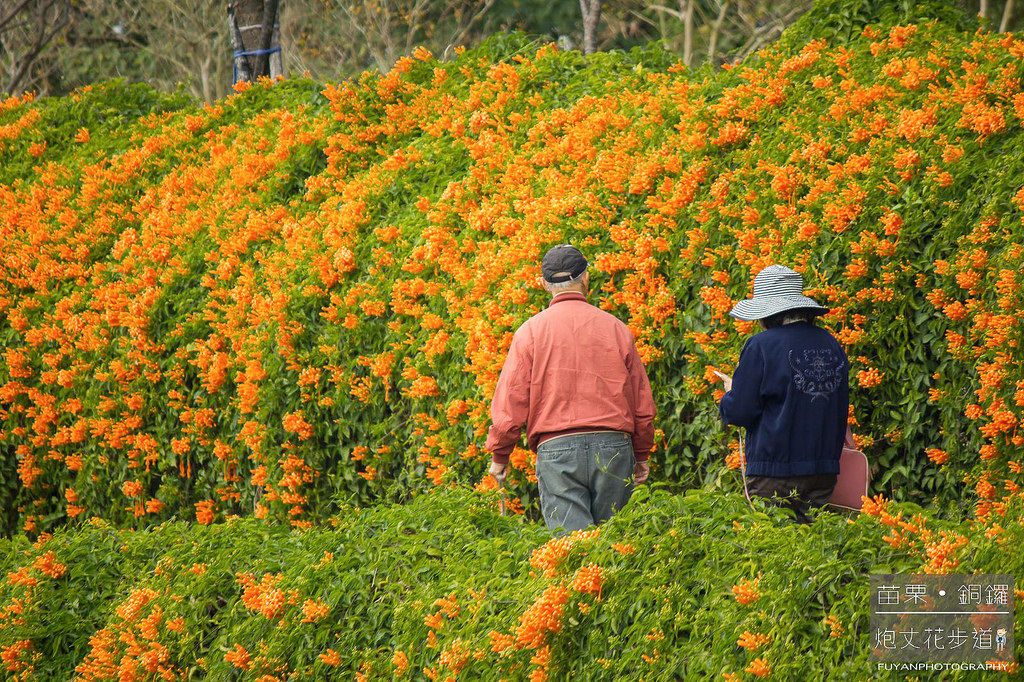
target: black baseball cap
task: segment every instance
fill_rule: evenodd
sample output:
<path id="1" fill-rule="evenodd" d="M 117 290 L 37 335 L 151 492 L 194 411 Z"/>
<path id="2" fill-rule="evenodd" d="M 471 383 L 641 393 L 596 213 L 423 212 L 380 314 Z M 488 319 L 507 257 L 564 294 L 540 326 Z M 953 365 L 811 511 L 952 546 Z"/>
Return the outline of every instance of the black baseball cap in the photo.
<path id="1" fill-rule="evenodd" d="M 578 249 L 570 244 L 562 244 L 549 249 L 543 258 L 541 267 L 544 280 L 550 283 L 559 283 L 574 279 L 582 275 L 589 265 L 586 259 Z"/>

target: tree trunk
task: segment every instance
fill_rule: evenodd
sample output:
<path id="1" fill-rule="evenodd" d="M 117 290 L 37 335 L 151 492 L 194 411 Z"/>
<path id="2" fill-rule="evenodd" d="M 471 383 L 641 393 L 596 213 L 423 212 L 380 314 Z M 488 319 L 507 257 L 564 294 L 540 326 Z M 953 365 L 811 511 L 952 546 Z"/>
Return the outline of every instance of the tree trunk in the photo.
<path id="1" fill-rule="evenodd" d="M 278 14 L 279 0 L 264 0 L 263 14 L 260 29 L 258 50 L 263 53 L 257 56 L 256 76 L 274 76 L 270 70 L 269 50 L 277 46 L 272 44 L 273 37 L 278 20 Z"/>
<path id="2" fill-rule="evenodd" d="M 687 67 L 692 66 L 694 17 L 695 0 L 685 0 L 684 21 L 684 34 L 683 57 L 683 61 Z"/>
<path id="3" fill-rule="evenodd" d="M 591 54 L 595 52 L 597 48 L 597 33 L 600 20 L 601 10 L 601 0 L 579 0 L 583 18 L 583 47 L 584 54 Z"/>
<path id="4" fill-rule="evenodd" d="M 1014 0 L 1006 0 L 1002 17 L 999 29 L 999 33 L 1005 33 L 1009 30 L 1009 26 L 1012 18 L 1014 6 Z"/>
<path id="5" fill-rule="evenodd" d="M 233 47 L 235 52 L 235 81 L 254 80 L 262 76 L 273 77 L 280 73 L 280 59 L 271 59 L 272 54 L 277 55 L 280 48 L 278 43 L 274 42 L 276 32 L 279 28 L 279 0 L 238 0 L 228 5 L 228 15 Z M 271 69 L 272 64 L 276 65 L 278 69 Z"/>
<path id="6" fill-rule="evenodd" d="M 213 86 L 211 77 L 211 73 L 213 66 L 211 56 L 209 54 L 202 62 L 200 68 L 200 79 L 202 91 L 202 95 L 205 102 L 211 103 L 214 101 Z"/>
<path id="7" fill-rule="evenodd" d="M 233 75 L 232 84 L 243 81 L 247 82 L 253 80 L 252 73 L 248 56 L 244 54 L 245 50 L 244 42 L 239 27 L 234 5 L 228 4 L 228 12 L 229 34 L 230 34 L 233 53 Z"/>
<path id="8" fill-rule="evenodd" d="M 988 14 L 988 0 L 980 0 L 979 11 L 979 15 L 983 18 L 987 18 Z"/>
<path id="9" fill-rule="evenodd" d="M 275 52 L 271 53 L 269 67 L 271 77 L 275 78 L 278 76 L 286 75 L 284 71 L 282 49 Z M 278 10 L 274 23 L 271 45 L 280 47 L 281 43 L 280 10 Z"/>

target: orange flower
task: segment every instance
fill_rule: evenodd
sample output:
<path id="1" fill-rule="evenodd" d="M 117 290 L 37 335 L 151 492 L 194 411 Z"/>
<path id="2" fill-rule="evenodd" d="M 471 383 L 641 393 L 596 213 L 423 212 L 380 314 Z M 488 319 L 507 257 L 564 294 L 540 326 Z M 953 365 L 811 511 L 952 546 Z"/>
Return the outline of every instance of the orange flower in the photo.
<path id="1" fill-rule="evenodd" d="M 439 391 L 437 383 L 433 377 L 427 376 L 420 376 L 413 380 L 412 385 L 402 391 L 402 395 L 411 399 L 435 396 L 439 395 Z"/>
<path id="2" fill-rule="evenodd" d="M 732 587 L 732 591 L 738 602 L 744 605 L 748 605 L 756 601 L 762 596 L 758 589 L 759 583 L 759 577 L 752 580 L 744 579 Z"/>
<path id="3" fill-rule="evenodd" d="M 497 481 L 488 473 L 485 473 L 482 478 L 473 488 L 479 492 L 484 492 L 496 490 L 499 488 Z"/>
<path id="4" fill-rule="evenodd" d="M 444 620 L 441 613 L 437 612 L 438 613 L 429 614 L 424 617 L 424 624 L 428 627 L 434 630 L 440 630 L 444 624 Z"/>
<path id="5" fill-rule="evenodd" d="M 515 644 L 515 638 L 510 635 L 506 635 L 492 630 L 488 635 L 491 641 L 491 650 L 496 653 L 503 653 Z"/>
<path id="6" fill-rule="evenodd" d="M 449 668 L 455 674 L 459 673 L 466 665 L 472 657 L 472 653 L 461 639 L 455 639 L 452 643 L 447 646 L 441 653 L 438 661 L 441 666 Z"/>
<path id="7" fill-rule="evenodd" d="M 35 559 L 33 563 L 33 567 L 52 578 L 60 578 L 66 571 L 66 566 L 57 562 L 55 553 L 52 551 L 48 551 Z"/>
<path id="8" fill-rule="evenodd" d="M 526 611 L 522 616 L 520 624 L 516 632 L 516 647 L 521 648 L 539 649 L 544 644 L 548 633 L 560 631 L 562 626 L 561 621 L 563 607 L 568 598 L 568 592 L 564 586 L 558 585 L 553 585 L 548 587 Z"/>
<path id="9" fill-rule="evenodd" d="M 149 588 L 142 588 L 132 592 L 127 599 L 118 606 L 115 611 L 117 616 L 126 622 L 132 623 L 137 621 L 143 608 L 150 602 L 158 596 L 157 592 Z"/>
<path id="10" fill-rule="evenodd" d="M 304 418 L 302 411 L 300 410 L 285 415 L 282 422 L 285 430 L 298 436 L 300 440 L 307 440 L 313 436 L 313 428 Z"/>
<path id="11" fill-rule="evenodd" d="M 744 631 L 737 640 L 737 644 L 742 647 L 752 651 L 755 651 L 769 642 L 771 638 L 767 635 L 758 633 L 751 633 L 748 631 Z"/>
<path id="12" fill-rule="evenodd" d="M 236 643 L 234 649 L 225 654 L 225 660 L 241 670 L 249 670 L 251 666 L 251 658 L 248 652 L 241 645 Z"/>
<path id="13" fill-rule="evenodd" d="M 877 386 L 881 383 L 885 376 L 886 375 L 875 368 L 870 368 L 866 370 L 862 370 L 857 373 L 857 380 L 859 385 L 864 388 L 872 388 Z"/>
<path id="14" fill-rule="evenodd" d="M 302 623 L 310 623 L 318 621 L 326 617 L 330 610 L 328 606 L 317 600 L 308 599 L 303 603 L 302 610 L 303 616 Z"/>
<path id="15" fill-rule="evenodd" d="M 21 661 L 22 654 L 33 650 L 33 644 L 31 640 L 25 639 L 16 642 L 10 645 L 6 645 L 0 648 L 0 658 L 6 666 L 8 671 L 17 673 L 23 669 L 23 665 Z"/>
<path id="16" fill-rule="evenodd" d="M 258 584 L 250 574 L 241 574 L 236 581 L 244 586 L 242 597 L 243 602 L 248 609 L 261 613 L 267 619 L 274 619 L 282 613 L 286 602 L 286 593 L 275 586 L 284 578 L 281 574 L 265 574 Z"/>
<path id="17" fill-rule="evenodd" d="M 550 578 L 555 576 L 561 564 L 575 545 L 595 538 L 599 533 L 600 528 L 587 531 L 582 530 L 573 532 L 567 536 L 557 537 L 550 540 L 531 554 L 530 565 L 539 570 L 543 571 L 544 576 Z"/>
<path id="18" fill-rule="evenodd" d="M 879 494 L 872 498 L 870 497 L 862 497 L 862 513 L 871 516 L 879 516 L 885 512 L 885 508 L 888 502 L 883 496 Z"/>
<path id="19" fill-rule="evenodd" d="M 960 561 L 957 555 L 962 547 L 968 544 L 968 538 L 950 533 L 943 533 L 939 538 L 925 543 L 925 551 L 929 561 L 925 567 L 925 573 L 946 574 L 953 572 L 959 565 Z"/>
<path id="20" fill-rule="evenodd" d="M 603 582 L 603 568 L 596 564 L 590 563 L 577 571 L 572 584 L 572 589 L 580 592 L 596 594 L 599 601 Z"/>
<path id="21" fill-rule="evenodd" d="M 745 461 L 743 452 L 738 441 L 730 448 L 729 453 L 726 458 L 726 466 L 732 470 L 740 469 L 743 465 Z"/>
<path id="22" fill-rule="evenodd" d="M 758 676 L 766 677 L 770 675 L 771 671 L 771 667 L 764 658 L 756 658 L 750 665 L 745 668 L 745 672 Z"/>
<path id="23" fill-rule="evenodd" d="M 449 596 L 436 599 L 432 606 L 439 607 L 439 613 L 444 613 L 450 620 L 458 617 L 461 611 L 456 599 L 456 593 L 452 592 Z"/>
<path id="24" fill-rule="evenodd" d="M 129 497 L 137 497 L 142 494 L 143 486 L 139 480 L 125 482 L 122 486 L 122 493 Z"/>
<path id="25" fill-rule="evenodd" d="M 340 666 L 342 662 L 340 655 L 332 649 L 328 648 L 326 652 L 318 655 L 318 658 L 327 665 L 334 667 Z"/>
<path id="26" fill-rule="evenodd" d="M 215 515 L 214 511 L 215 503 L 214 501 L 207 500 L 195 503 L 196 513 L 196 518 L 197 522 L 203 525 L 208 525 L 213 522 Z"/>

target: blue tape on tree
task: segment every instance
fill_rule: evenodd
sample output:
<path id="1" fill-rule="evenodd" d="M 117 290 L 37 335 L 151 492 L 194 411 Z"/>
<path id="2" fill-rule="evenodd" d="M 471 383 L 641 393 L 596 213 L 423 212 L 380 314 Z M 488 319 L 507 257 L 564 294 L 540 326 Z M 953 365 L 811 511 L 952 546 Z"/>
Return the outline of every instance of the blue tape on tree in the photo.
<path id="1" fill-rule="evenodd" d="M 235 58 L 243 56 L 253 56 L 270 54 L 280 52 L 282 48 L 279 46 L 265 50 L 239 51 L 234 51 L 233 55 Z"/>
<path id="2" fill-rule="evenodd" d="M 237 51 L 233 52 L 233 74 L 232 83 L 234 84 L 238 82 L 238 76 L 237 59 L 241 57 L 267 55 L 279 52 L 281 52 L 281 46 L 277 46 L 272 48 L 263 50 Z"/>

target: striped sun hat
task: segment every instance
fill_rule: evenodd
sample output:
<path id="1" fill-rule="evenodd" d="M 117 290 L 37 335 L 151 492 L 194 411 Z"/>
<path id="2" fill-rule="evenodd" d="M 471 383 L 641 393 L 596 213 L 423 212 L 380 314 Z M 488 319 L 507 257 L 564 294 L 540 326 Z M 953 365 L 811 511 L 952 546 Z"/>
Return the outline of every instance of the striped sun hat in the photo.
<path id="1" fill-rule="evenodd" d="M 787 267 L 780 265 L 769 265 L 755 276 L 753 288 L 753 297 L 739 301 L 730 312 L 732 316 L 745 321 L 759 320 L 785 311 L 799 309 L 812 311 L 818 314 L 826 314 L 829 309 L 820 305 L 813 299 L 803 295 L 803 278 L 801 274 Z"/>

